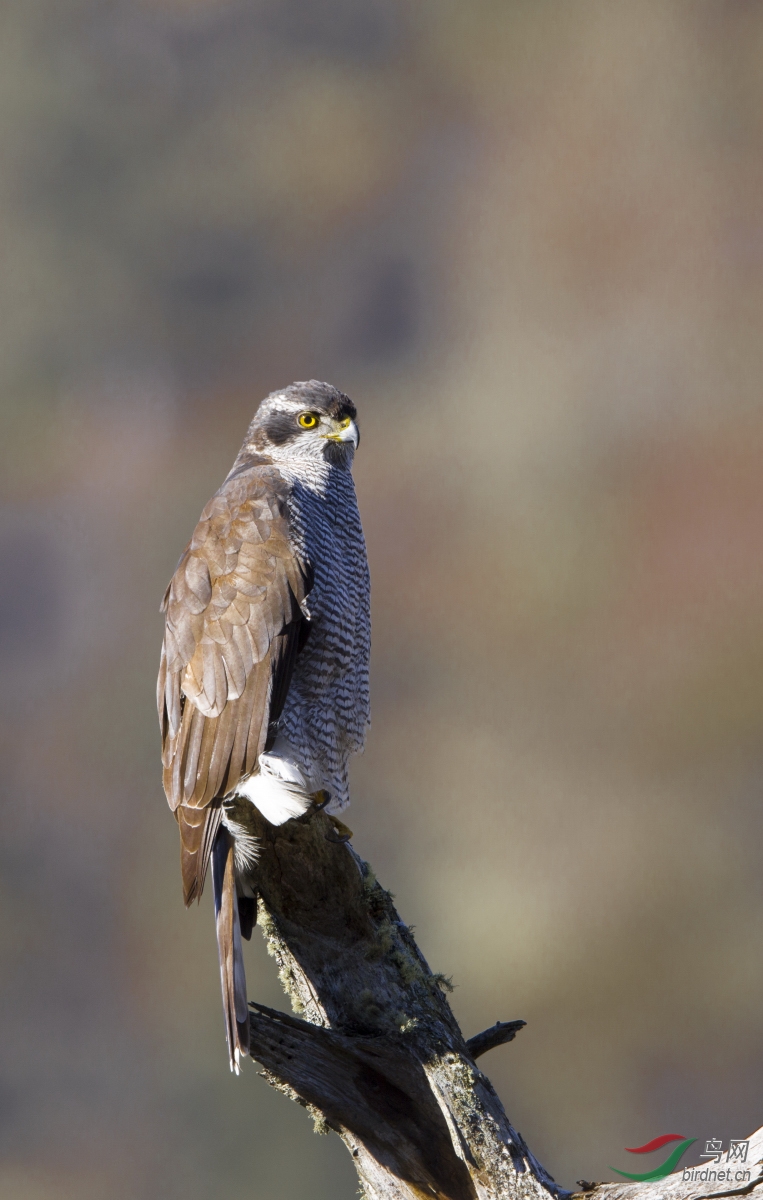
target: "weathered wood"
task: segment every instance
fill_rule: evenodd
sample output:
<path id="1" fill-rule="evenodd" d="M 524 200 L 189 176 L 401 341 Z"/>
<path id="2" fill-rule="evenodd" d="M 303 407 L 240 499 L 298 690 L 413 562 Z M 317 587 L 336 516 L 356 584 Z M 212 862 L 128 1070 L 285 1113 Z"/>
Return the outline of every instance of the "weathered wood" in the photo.
<path id="1" fill-rule="evenodd" d="M 665 1178 L 651 1182 L 631 1183 L 624 1180 L 618 1183 L 585 1184 L 585 1200 L 658 1200 L 704 1200 L 708 1197 L 720 1198 L 724 1197 L 749 1196 L 757 1200 L 763 1200 L 763 1127 L 751 1135 L 746 1162 L 729 1164 L 724 1161 L 719 1164 L 705 1163 L 700 1167 L 677 1171 Z M 726 1175 L 730 1171 L 732 1178 L 708 1179 L 707 1175 L 712 1173 Z M 735 1177 L 749 1171 L 749 1180 L 739 1180 Z"/>
<path id="2" fill-rule="evenodd" d="M 513 1040 L 519 1030 L 527 1025 L 523 1019 L 509 1022 L 498 1022 L 493 1026 L 470 1038 L 466 1044 L 471 1057 L 476 1060 L 480 1056 L 489 1050 Z"/>
<path id="3" fill-rule="evenodd" d="M 338 839 L 330 819 L 321 811 L 275 828 L 258 816 L 256 832 L 262 843 L 257 875 L 259 924 L 278 967 L 279 977 L 297 1015 L 281 1013 L 252 1001 L 251 1051 L 269 1082 L 309 1109 L 319 1131 L 335 1130 L 352 1154 L 366 1200 L 550 1200 L 568 1196 L 545 1171 L 510 1124 L 495 1090 L 474 1060 L 487 1050 L 513 1038 L 524 1021 L 502 1022 L 466 1042 L 446 1000 L 449 980 L 432 973 L 391 899 L 350 845 Z M 596 1200 L 698 1200 L 700 1190 L 676 1189 L 680 1174 L 656 1185 L 591 1185 Z M 757 1182 L 746 1191 L 720 1194 L 753 1194 Z"/>
<path id="4" fill-rule="evenodd" d="M 557 1195 L 560 1191 L 511 1127 L 491 1084 L 478 1068 L 446 1000 L 447 980 L 431 972 L 406 925 L 400 920 L 390 896 L 349 846 L 337 840 L 329 817 L 320 813 L 274 828 L 261 819 L 257 831 L 263 846 L 258 868 L 258 918 L 297 1016 L 278 1013 L 255 1003 L 251 1021 L 252 1056 L 264 1066 L 268 1080 L 308 1107 L 317 1123 L 336 1131 L 351 1151 L 368 1200 L 412 1200 L 424 1196 L 452 1200 L 500 1197 Z"/>

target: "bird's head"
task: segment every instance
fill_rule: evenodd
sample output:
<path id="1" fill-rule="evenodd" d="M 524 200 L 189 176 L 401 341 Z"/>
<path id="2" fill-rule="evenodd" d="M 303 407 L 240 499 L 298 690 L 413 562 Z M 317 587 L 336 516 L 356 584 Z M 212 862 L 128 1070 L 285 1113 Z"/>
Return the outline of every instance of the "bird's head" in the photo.
<path id="1" fill-rule="evenodd" d="M 333 465 L 351 464 L 359 439 L 355 405 L 347 396 L 329 384 L 313 380 L 294 384 L 267 397 L 260 405 L 247 434 L 247 444 L 258 453 L 267 455 L 276 461 L 309 459 L 329 462 Z"/>

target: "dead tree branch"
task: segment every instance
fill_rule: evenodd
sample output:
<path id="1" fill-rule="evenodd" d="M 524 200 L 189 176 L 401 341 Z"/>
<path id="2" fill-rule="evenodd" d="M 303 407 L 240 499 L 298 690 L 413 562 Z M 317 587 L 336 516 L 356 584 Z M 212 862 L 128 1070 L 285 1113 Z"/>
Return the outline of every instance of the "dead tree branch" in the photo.
<path id="1" fill-rule="evenodd" d="M 527 1024 L 522 1019 L 508 1022 L 498 1022 L 493 1026 L 469 1039 L 466 1044 L 471 1057 L 475 1060 L 484 1053 L 502 1044 L 508 1043 L 514 1039 L 518 1031 Z"/>
<path id="2" fill-rule="evenodd" d="M 444 996 L 449 981 L 431 972 L 407 926 L 400 920 L 391 898 L 348 844 L 336 839 L 331 821 L 323 812 L 273 828 L 262 818 L 258 831 L 262 845 L 258 869 L 258 919 L 296 1016 L 251 1003 L 251 1055 L 263 1066 L 266 1079 L 310 1110 L 318 1128 L 335 1130 L 351 1153 L 367 1200 L 555 1200 L 567 1196 L 531 1154 L 519 1134 L 513 1129 L 493 1088 L 474 1060 L 488 1050 L 514 1038 L 524 1021 L 501 1022 L 466 1042 Z M 678 1175 L 656 1185 L 589 1185 L 599 1200 L 691 1200 L 717 1193 L 686 1185 L 676 1191 Z M 721 1192 L 717 1195 L 763 1193 L 763 1173 L 754 1166 L 755 1182 L 744 1192 Z"/>

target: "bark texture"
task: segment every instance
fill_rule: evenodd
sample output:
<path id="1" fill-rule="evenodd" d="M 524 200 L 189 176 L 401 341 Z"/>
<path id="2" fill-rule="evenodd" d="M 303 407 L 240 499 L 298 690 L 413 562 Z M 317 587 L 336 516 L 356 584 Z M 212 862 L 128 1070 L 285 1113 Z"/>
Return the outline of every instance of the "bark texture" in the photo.
<path id="1" fill-rule="evenodd" d="M 532 1155 L 519 1134 L 513 1129 L 493 1088 L 474 1060 L 486 1050 L 514 1038 L 523 1021 L 501 1023 L 466 1042 L 446 1000 L 447 980 L 432 973 L 392 901 L 371 870 L 338 835 L 330 819 L 319 812 L 275 828 L 262 819 L 257 832 L 263 845 L 258 866 L 258 919 L 296 1016 L 251 1003 L 251 1056 L 263 1066 L 267 1081 L 309 1109 L 318 1128 L 335 1130 L 352 1154 L 366 1200 L 537 1200 L 567 1196 Z M 596 1200 L 675 1200 L 715 1194 L 708 1187 L 674 1189 L 681 1173 L 653 1185 L 585 1185 L 586 1194 Z M 754 1182 L 744 1191 L 720 1191 L 718 1195 L 763 1194 L 761 1167 L 750 1163 Z M 756 1159 L 763 1155 L 763 1138 L 757 1148 Z"/>

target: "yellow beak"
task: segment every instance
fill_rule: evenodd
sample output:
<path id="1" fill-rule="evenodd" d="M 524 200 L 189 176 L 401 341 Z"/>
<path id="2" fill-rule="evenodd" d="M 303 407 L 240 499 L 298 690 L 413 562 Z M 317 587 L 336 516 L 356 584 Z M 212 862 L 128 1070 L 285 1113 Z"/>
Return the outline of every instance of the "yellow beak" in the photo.
<path id="1" fill-rule="evenodd" d="M 332 421 L 332 432 L 323 435 L 324 439 L 340 443 L 352 442 L 354 449 L 357 449 L 359 441 L 359 432 L 356 424 L 352 419 L 347 422 Z"/>

